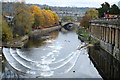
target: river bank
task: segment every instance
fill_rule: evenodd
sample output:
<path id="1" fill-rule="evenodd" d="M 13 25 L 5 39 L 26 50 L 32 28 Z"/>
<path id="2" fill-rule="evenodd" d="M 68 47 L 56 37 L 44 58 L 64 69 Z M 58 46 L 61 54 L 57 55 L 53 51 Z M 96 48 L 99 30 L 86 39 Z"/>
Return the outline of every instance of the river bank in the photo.
<path id="1" fill-rule="evenodd" d="M 20 48 L 24 46 L 24 45 L 28 40 L 28 39 L 36 37 L 40 37 L 45 34 L 53 31 L 58 30 L 62 27 L 60 26 L 54 26 L 56 27 L 45 28 L 37 30 L 32 31 L 30 34 L 23 36 L 20 37 L 7 42 L 3 42 L 2 45 L 2 47 L 8 47 L 17 48 L 15 47 Z"/>
<path id="2" fill-rule="evenodd" d="M 40 37 L 46 34 L 47 33 L 52 32 L 56 30 L 58 30 L 62 27 L 60 26 L 57 26 L 49 28 L 45 28 L 38 30 L 36 30 L 32 31 L 30 35 L 29 36 L 30 38 L 39 37 Z"/>

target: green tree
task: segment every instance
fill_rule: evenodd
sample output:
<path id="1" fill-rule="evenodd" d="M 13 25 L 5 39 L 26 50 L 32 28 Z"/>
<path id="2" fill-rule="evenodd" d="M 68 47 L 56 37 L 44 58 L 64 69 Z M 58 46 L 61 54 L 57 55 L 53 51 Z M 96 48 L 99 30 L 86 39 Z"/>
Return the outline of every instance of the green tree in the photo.
<path id="1" fill-rule="evenodd" d="M 52 8 L 47 6 L 44 6 L 43 9 L 48 10 L 52 10 Z"/>
<path id="2" fill-rule="evenodd" d="M 66 21 L 74 21 L 76 20 L 71 17 L 65 16 L 61 18 L 63 19 L 61 20 Z"/>
<path id="3" fill-rule="evenodd" d="M 12 29 L 9 27 L 5 19 L 3 17 L 2 19 L 2 41 L 8 41 L 13 39 Z"/>
<path id="4" fill-rule="evenodd" d="M 110 14 L 116 15 L 120 15 L 120 11 L 119 7 L 115 4 L 114 3 L 111 7 L 110 12 Z"/>
<path id="5" fill-rule="evenodd" d="M 103 7 L 97 9 L 99 13 L 99 17 L 104 17 L 104 14 L 109 14 L 110 10 L 110 4 L 106 2 L 100 5 Z"/>

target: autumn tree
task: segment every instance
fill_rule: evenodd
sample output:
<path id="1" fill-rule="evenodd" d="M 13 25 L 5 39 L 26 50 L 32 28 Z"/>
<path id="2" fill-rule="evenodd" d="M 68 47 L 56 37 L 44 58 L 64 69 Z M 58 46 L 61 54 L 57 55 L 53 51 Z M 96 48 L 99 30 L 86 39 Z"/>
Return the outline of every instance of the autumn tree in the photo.
<path id="1" fill-rule="evenodd" d="M 86 11 L 86 15 L 90 17 L 91 19 L 96 18 L 98 18 L 98 11 L 94 9 L 90 9 Z"/>
<path id="2" fill-rule="evenodd" d="M 54 17 L 54 21 L 56 25 L 57 24 L 59 23 L 59 19 L 58 15 L 55 14 L 57 13 L 53 13 Z"/>
<path id="3" fill-rule="evenodd" d="M 23 35 L 27 34 L 31 31 L 32 27 L 32 25 L 34 22 L 34 17 L 30 11 L 30 9 L 26 4 L 22 3 L 18 3 L 20 2 L 16 3 L 15 10 L 15 15 L 13 21 L 14 19 L 14 31 L 13 31 L 15 35 L 18 34 L 19 35 Z"/>
<path id="4" fill-rule="evenodd" d="M 47 13 L 47 15 L 49 18 L 48 24 L 50 24 L 47 26 L 51 26 L 55 24 L 55 19 L 52 11 L 48 10 L 46 11 Z"/>
<path id="5" fill-rule="evenodd" d="M 41 10 L 38 6 L 34 5 L 30 6 L 31 11 L 34 16 L 34 20 L 35 19 L 33 27 L 37 27 L 42 26 L 40 27 L 44 27 L 48 26 L 46 27 L 54 25 L 56 23 L 57 25 L 59 21 L 59 17 L 55 14 L 57 13 L 55 13 L 50 10 L 44 10 L 46 9 Z"/>
<path id="6" fill-rule="evenodd" d="M 30 6 L 31 11 L 34 16 L 34 20 L 35 19 L 33 27 L 43 26 L 44 24 L 44 19 L 45 19 L 42 11 L 38 6 L 34 5 Z"/>
<path id="7" fill-rule="evenodd" d="M 90 27 L 89 26 L 89 22 L 91 19 L 98 18 L 98 11 L 94 9 L 91 9 L 87 10 L 85 15 L 82 19 L 80 23 L 80 25 L 86 28 Z"/>
<path id="8" fill-rule="evenodd" d="M 12 29 L 8 26 L 8 24 L 5 19 L 6 18 L 2 18 L 2 41 L 8 41 L 13 39 Z"/>
<path id="9" fill-rule="evenodd" d="M 83 16 L 82 20 L 80 22 L 80 26 L 87 28 L 89 27 L 90 16 L 84 15 L 86 16 Z"/>

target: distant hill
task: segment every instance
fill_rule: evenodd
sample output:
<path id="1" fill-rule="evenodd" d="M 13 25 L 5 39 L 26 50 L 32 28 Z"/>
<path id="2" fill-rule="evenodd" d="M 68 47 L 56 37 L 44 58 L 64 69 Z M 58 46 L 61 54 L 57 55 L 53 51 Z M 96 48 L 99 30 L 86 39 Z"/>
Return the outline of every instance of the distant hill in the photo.
<path id="1" fill-rule="evenodd" d="M 42 9 L 45 7 L 49 7 L 54 11 L 78 11 L 85 12 L 89 9 L 92 8 L 96 9 L 93 7 L 63 7 L 51 6 L 47 5 L 35 4 L 27 4 L 28 6 L 32 5 L 36 5 L 40 7 Z M 2 10 L 8 12 L 9 13 L 14 12 L 14 6 L 15 4 L 11 2 L 7 2 L 9 3 L 2 3 Z"/>
<path id="2" fill-rule="evenodd" d="M 95 7 L 63 7 L 51 6 L 47 5 L 35 4 L 27 4 L 28 6 L 32 5 L 36 5 L 40 7 L 42 9 L 45 7 L 51 7 L 53 11 L 58 11 L 56 10 L 63 11 L 67 10 L 78 11 L 85 12 L 89 9 L 91 8 L 96 9 Z"/>

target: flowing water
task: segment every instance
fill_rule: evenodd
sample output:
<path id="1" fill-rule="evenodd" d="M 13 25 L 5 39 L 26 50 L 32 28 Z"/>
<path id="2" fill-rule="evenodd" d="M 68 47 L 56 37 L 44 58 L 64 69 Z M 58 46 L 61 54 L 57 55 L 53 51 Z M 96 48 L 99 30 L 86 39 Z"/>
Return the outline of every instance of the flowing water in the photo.
<path id="1" fill-rule="evenodd" d="M 3 48 L 3 52 L 7 62 L 6 64 L 10 64 L 5 69 L 4 71 L 8 70 L 12 71 L 12 72 L 17 74 L 18 76 L 25 77 L 39 78 L 43 77 L 52 78 L 101 78 L 101 77 L 96 69 L 90 60 L 89 57 L 88 53 L 87 48 L 83 48 L 79 50 L 77 50 L 77 48 L 84 45 L 86 43 L 81 42 L 78 38 L 78 35 L 74 32 L 70 31 L 72 32 L 63 33 L 63 32 L 56 31 L 45 35 L 40 38 L 34 38 L 33 40 L 29 40 L 25 47 L 20 49 L 16 48 Z M 15 77 L 13 76 L 12 76 L 13 78 Z M 2 72 L 4 73 L 6 72 Z M 10 75 L 9 73 L 8 75 Z"/>

